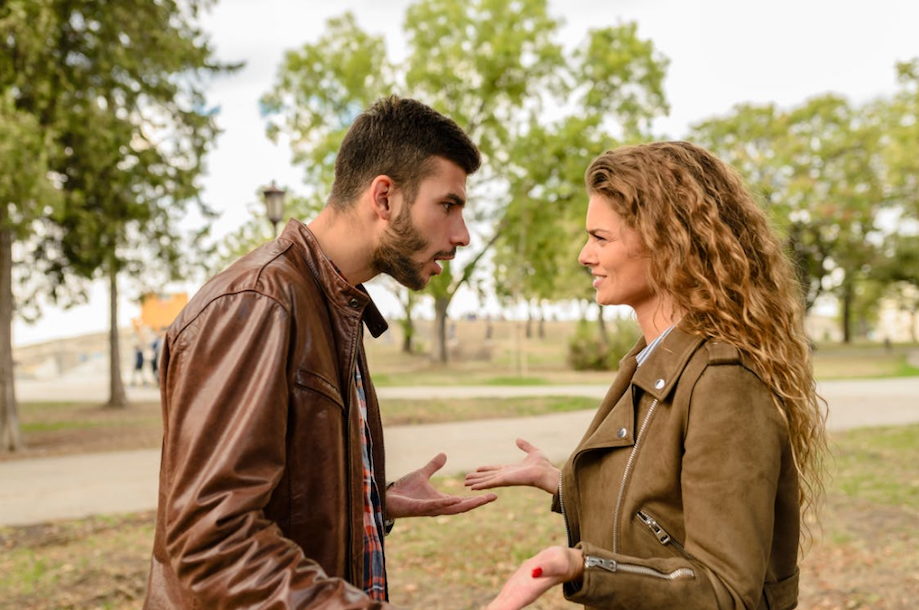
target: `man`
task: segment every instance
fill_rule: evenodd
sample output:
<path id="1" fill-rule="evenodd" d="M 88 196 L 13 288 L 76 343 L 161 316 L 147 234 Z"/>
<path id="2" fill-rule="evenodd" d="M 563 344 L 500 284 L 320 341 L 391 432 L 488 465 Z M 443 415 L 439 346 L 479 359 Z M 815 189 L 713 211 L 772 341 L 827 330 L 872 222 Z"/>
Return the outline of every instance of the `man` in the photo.
<path id="1" fill-rule="evenodd" d="M 156 532 L 145 608 L 384 608 L 388 597 L 382 539 L 393 518 L 460 513 L 494 500 L 494 494 L 464 498 L 437 493 L 428 479 L 447 459 L 441 453 L 424 467 L 386 487 L 381 418 L 362 345 L 363 324 L 376 338 L 388 327 L 361 284 L 384 272 L 411 289 L 421 289 L 470 238 L 463 218 L 466 178 L 481 165 L 477 148 L 454 122 L 416 101 L 393 97 L 381 100 L 357 118 L 344 139 L 336 159 L 335 180 L 326 206 L 308 227 L 292 219 L 275 241 L 262 245 L 207 283 L 186 307 L 164 336 L 161 369 L 164 435 Z"/>

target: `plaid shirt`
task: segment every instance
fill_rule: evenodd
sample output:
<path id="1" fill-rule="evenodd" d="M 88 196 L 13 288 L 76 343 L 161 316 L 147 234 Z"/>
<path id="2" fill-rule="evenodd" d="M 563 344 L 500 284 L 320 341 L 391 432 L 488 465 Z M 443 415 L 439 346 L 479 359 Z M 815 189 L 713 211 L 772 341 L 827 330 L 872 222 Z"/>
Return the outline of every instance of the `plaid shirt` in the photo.
<path id="1" fill-rule="evenodd" d="M 388 590 L 382 540 L 384 531 L 381 507 L 380 494 L 373 475 L 372 442 L 367 422 L 366 399 L 360 370 L 355 366 L 355 383 L 360 410 L 362 429 L 363 485 L 364 491 L 363 498 L 364 564 L 364 590 L 372 600 L 388 601 Z"/>

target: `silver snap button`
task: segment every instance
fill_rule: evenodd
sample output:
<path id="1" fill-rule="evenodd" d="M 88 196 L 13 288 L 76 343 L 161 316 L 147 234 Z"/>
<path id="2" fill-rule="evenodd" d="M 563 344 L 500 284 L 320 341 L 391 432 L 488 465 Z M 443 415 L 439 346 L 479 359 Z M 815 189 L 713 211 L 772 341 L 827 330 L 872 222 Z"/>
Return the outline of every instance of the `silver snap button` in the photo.
<path id="1" fill-rule="evenodd" d="M 617 434 L 619 439 L 620 438 L 624 438 L 626 437 L 628 433 L 627 429 L 623 427 L 619 429 Z"/>
<path id="2" fill-rule="evenodd" d="M 354 308 L 358 307 L 358 300 L 355 298 L 351 298 L 349 303 L 351 307 L 355 307 Z"/>
<path id="3" fill-rule="evenodd" d="M 665 380 L 661 378 L 662 379 L 658 379 L 655 383 L 655 388 L 659 390 L 660 389 L 662 389 L 665 385 Z"/>

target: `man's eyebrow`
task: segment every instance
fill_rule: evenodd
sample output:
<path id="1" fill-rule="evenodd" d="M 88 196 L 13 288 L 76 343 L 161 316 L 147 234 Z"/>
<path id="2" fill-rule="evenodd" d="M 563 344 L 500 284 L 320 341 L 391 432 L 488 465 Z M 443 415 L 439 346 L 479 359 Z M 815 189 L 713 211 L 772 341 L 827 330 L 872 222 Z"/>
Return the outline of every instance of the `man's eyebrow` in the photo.
<path id="1" fill-rule="evenodd" d="M 465 199 L 459 195 L 454 193 L 450 193 L 446 195 L 441 199 L 449 200 L 455 205 L 463 207 L 466 203 Z"/>

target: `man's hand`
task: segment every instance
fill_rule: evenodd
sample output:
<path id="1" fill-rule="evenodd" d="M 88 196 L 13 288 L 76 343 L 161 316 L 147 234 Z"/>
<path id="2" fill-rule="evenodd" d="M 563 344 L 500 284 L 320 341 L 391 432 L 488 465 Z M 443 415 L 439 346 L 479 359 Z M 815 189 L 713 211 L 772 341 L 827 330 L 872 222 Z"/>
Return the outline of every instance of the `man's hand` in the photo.
<path id="1" fill-rule="evenodd" d="M 527 453 L 527 457 L 519 464 L 485 466 L 477 468 L 474 472 L 467 474 L 465 481 L 465 485 L 477 490 L 508 486 L 530 486 L 542 489 L 552 494 L 557 490 L 559 479 L 559 470 L 554 467 L 542 451 L 525 440 L 517 438 L 516 443 L 519 449 Z"/>
<path id="2" fill-rule="evenodd" d="M 386 507 L 387 517 L 393 519 L 408 517 L 450 515 L 468 511 L 495 500 L 497 496 L 492 493 L 478 496 L 464 497 L 445 494 L 434 488 L 430 482 L 431 476 L 446 464 L 446 454 L 440 453 L 421 469 L 416 470 L 401 478 L 386 490 Z"/>
<path id="3" fill-rule="evenodd" d="M 523 563 L 505 584 L 498 596 L 487 606 L 485 610 L 517 610 L 530 604 L 551 588 L 562 583 L 581 579 L 583 575 L 584 556 L 579 549 L 556 546 L 547 548 Z"/>

